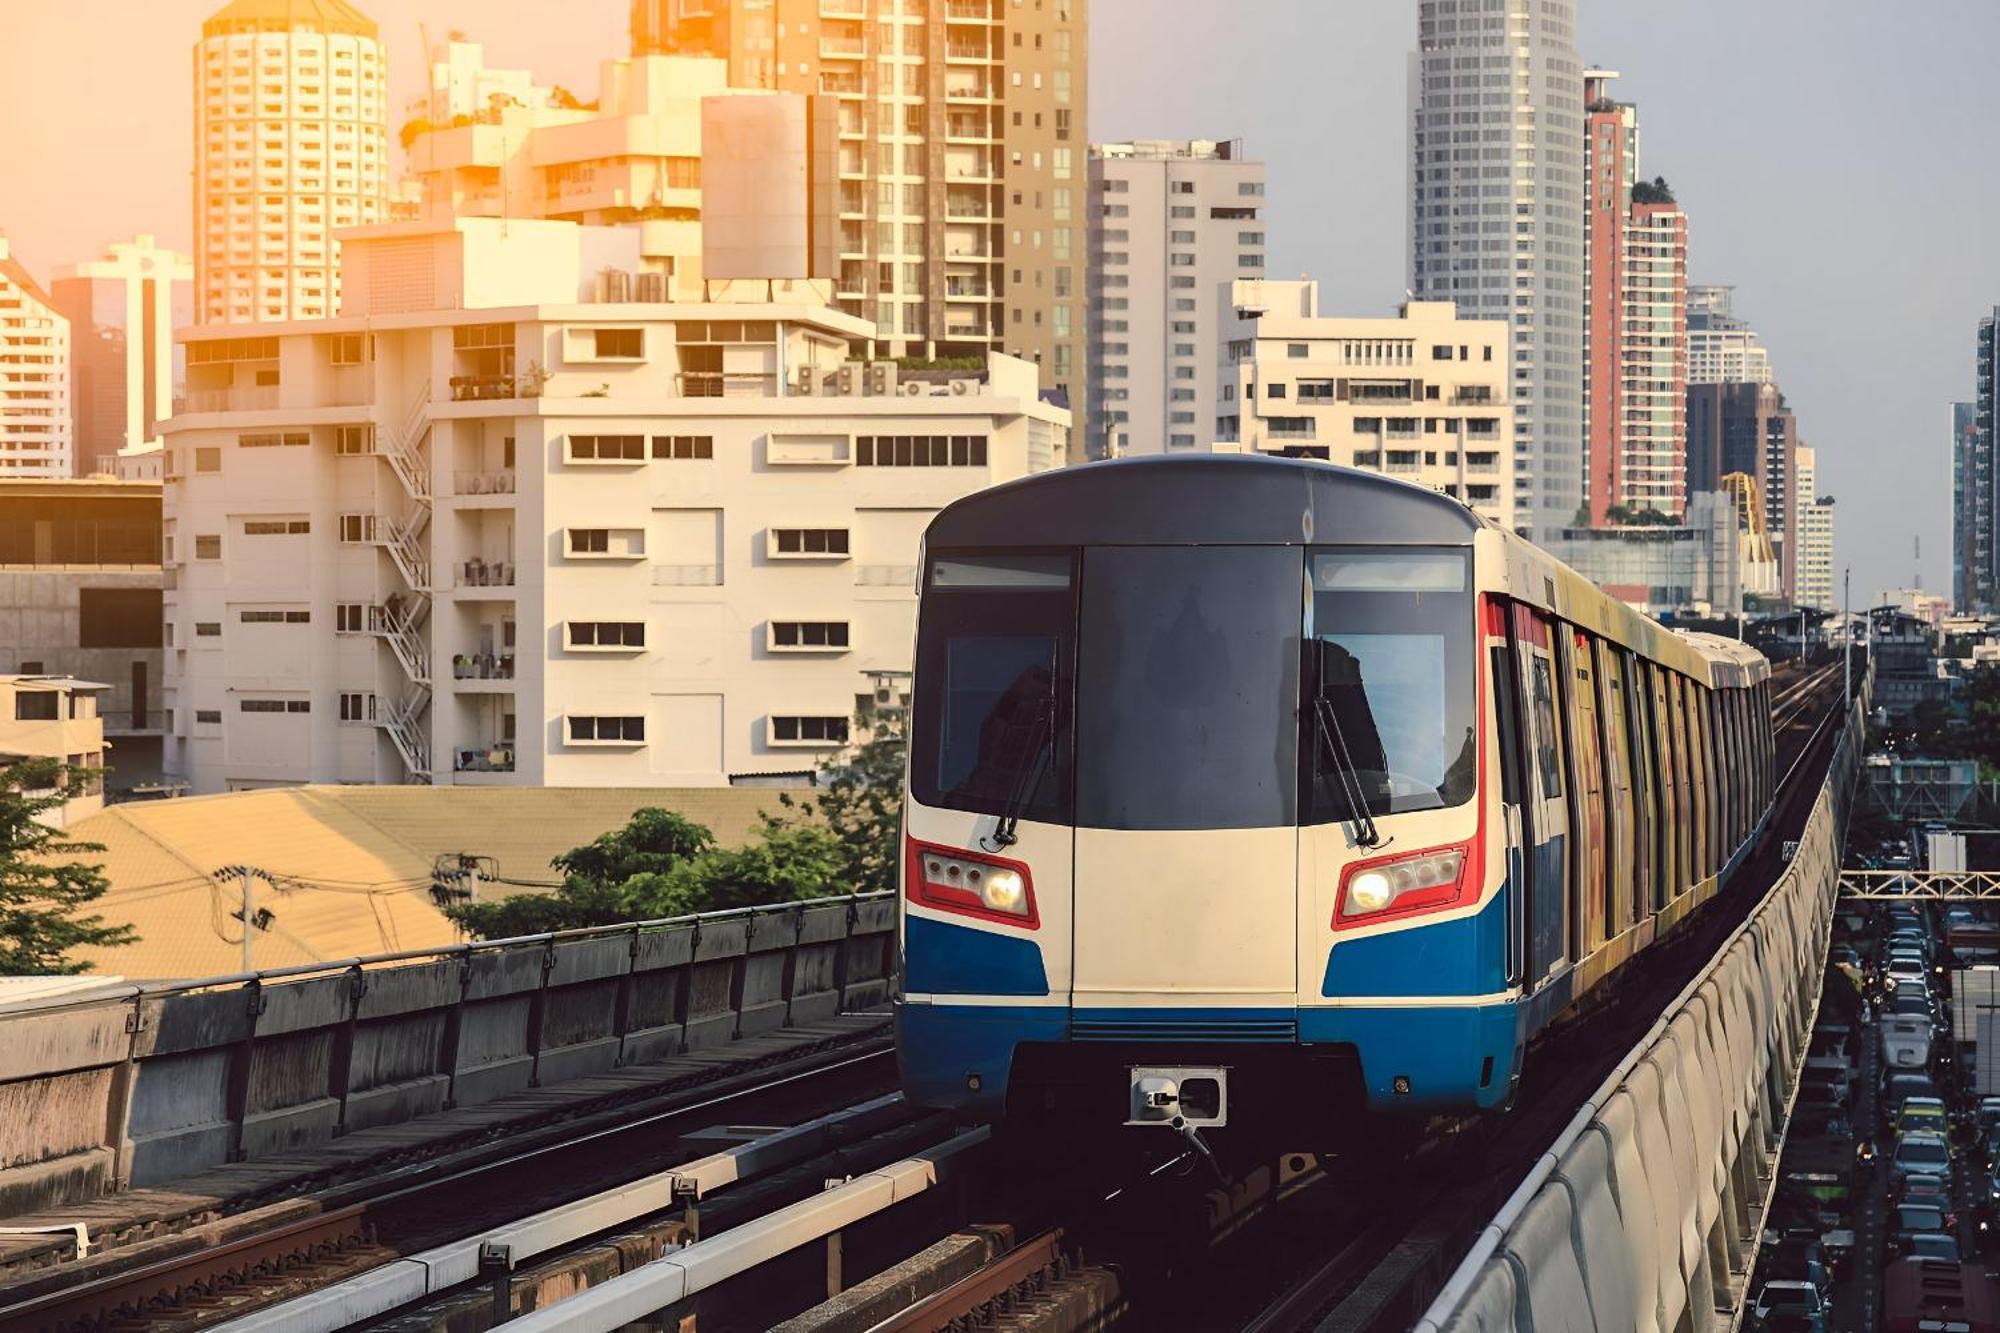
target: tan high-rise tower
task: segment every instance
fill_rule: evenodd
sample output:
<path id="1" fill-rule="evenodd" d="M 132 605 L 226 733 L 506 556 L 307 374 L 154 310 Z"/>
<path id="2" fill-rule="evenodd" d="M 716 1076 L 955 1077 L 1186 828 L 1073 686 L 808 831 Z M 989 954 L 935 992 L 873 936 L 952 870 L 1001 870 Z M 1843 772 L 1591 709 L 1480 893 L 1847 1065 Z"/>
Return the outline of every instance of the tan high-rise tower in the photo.
<path id="1" fill-rule="evenodd" d="M 635 0 L 631 19 L 635 54 L 710 54 L 730 60 L 732 85 L 832 95 L 839 99 L 840 308 L 876 323 L 883 353 L 947 357 L 1000 349 L 1039 363 L 1045 387 L 1062 388 L 1080 404 L 1085 366 L 1087 0 L 1042 0 L 1032 7 L 1003 0 Z"/>
<path id="2" fill-rule="evenodd" d="M 344 0 L 235 0 L 206 20 L 194 50 L 195 150 L 196 317 L 199 322 L 250 322 L 328 317 L 338 310 L 338 262 L 333 230 L 384 220 L 388 168 L 386 56 L 374 22 Z"/>

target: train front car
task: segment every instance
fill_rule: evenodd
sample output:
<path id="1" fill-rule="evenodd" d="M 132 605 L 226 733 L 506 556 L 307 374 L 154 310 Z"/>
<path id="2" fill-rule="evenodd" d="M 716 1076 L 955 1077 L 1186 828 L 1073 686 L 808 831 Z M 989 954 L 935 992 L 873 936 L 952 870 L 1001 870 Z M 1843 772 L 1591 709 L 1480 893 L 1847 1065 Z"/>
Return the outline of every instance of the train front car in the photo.
<path id="1" fill-rule="evenodd" d="M 1326 1128 L 1357 1100 L 1409 1110 L 1490 1106 L 1506 1098 L 1522 1036 L 1513 972 L 1522 953 L 1503 905 L 1507 852 L 1497 794 L 1498 743 L 1486 721 L 1480 588 L 1504 572 L 1502 536 L 1451 499 L 1389 479 L 1308 462 L 1204 456 L 1097 464 L 1031 478 L 969 497 L 940 513 L 926 534 L 911 731 L 898 1031 L 905 1090 L 914 1102 L 990 1117 L 1056 1109 L 1090 1122 L 1212 1126 L 1278 1117 Z"/>

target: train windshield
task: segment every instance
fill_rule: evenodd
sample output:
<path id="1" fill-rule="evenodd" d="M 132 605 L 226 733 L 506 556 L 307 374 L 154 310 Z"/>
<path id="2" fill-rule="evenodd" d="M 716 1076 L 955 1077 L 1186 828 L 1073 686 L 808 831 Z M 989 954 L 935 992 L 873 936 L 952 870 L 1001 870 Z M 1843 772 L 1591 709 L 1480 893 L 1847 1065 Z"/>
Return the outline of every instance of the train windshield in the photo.
<path id="1" fill-rule="evenodd" d="M 1067 701 L 1074 617 L 1071 555 L 1014 554 L 934 559 L 929 564 L 919 643 L 911 773 L 912 791 L 923 804 L 1046 822 L 1067 820 Z"/>
<path id="2" fill-rule="evenodd" d="M 1268 828 L 1296 823 L 1297 737 L 1290 701 L 1296 699 L 1301 625 L 1302 553 L 1295 547 L 1091 547 L 1084 552 L 1076 708 L 1076 823 L 1084 827 L 1137 830 Z"/>
<path id="3" fill-rule="evenodd" d="M 1353 818 L 1352 801 L 1364 799 L 1370 814 L 1382 815 L 1455 806 L 1473 796 L 1476 775 L 1473 616 L 1467 555 L 1460 551 L 1322 549 L 1311 553 L 1307 633 L 1325 645 L 1313 657 L 1319 680 L 1307 679 L 1303 718 L 1308 744 L 1305 822 L 1322 823 Z"/>

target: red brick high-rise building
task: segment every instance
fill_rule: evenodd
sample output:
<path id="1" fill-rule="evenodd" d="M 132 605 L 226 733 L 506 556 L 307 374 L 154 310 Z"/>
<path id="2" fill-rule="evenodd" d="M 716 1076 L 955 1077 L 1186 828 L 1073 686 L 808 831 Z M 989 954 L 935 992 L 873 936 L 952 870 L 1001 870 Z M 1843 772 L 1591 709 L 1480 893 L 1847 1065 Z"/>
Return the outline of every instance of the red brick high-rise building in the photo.
<path id="1" fill-rule="evenodd" d="M 1615 73 L 1594 70 L 1586 72 L 1585 295 L 1585 496 L 1590 527 L 1613 525 L 1619 516 L 1645 510 L 1678 517 L 1685 512 L 1686 396 L 1687 379 L 1686 272 L 1687 219 L 1662 180 L 1644 181 L 1638 175 L 1638 121 L 1635 107 L 1612 100 L 1605 89 Z"/>

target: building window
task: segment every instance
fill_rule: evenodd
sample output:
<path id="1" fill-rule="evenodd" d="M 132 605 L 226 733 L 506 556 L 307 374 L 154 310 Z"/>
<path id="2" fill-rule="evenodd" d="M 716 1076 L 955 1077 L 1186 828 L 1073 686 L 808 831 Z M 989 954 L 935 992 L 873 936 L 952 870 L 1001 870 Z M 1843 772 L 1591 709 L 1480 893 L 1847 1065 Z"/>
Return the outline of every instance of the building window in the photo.
<path id="1" fill-rule="evenodd" d="M 221 556 L 221 536 L 212 535 L 196 535 L 194 543 L 194 552 L 196 560 L 219 560 Z"/>
<path id="2" fill-rule="evenodd" d="M 570 554 L 598 554 L 609 553 L 609 529 L 568 529 L 568 549 Z"/>
<path id="3" fill-rule="evenodd" d="M 336 603 L 336 633 L 345 634 L 356 634 L 366 632 L 366 605 L 362 603 Z"/>
<path id="4" fill-rule="evenodd" d="M 644 649 L 646 640 L 646 626 L 644 622 L 614 622 L 570 621 L 565 623 L 565 647 L 571 649 L 606 649 L 617 650 Z"/>
<path id="5" fill-rule="evenodd" d="M 768 554 L 774 557 L 792 557 L 799 558 L 845 556 L 851 552 L 849 530 L 842 528 L 778 528 L 769 530 Z"/>
<path id="6" fill-rule="evenodd" d="M 195 622 L 195 637 L 219 637 L 221 633 L 221 622 Z"/>
<path id="7" fill-rule="evenodd" d="M 1310 356 L 1310 348 L 1308 344 L 1302 343 L 1288 343 L 1286 354 L 1289 359 L 1304 359 Z"/>
<path id="8" fill-rule="evenodd" d="M 339 694 L 340 722 L 351 724 L 372 724 L 376 718 L 376 696 L 369 692 L 350 691 Z"/>
<path id="9" fill-rule="evenodd" d="M 375 450 L 375 429 L 372 423 L 339 425 L 335 429 L 335 454 L 343 456 L 354 456 L 372 454 Z"/>
<path id="10" fill-rule="evenodd" d="M 247 609 L 239 612 L 240 623 L 305 624 L 310 623 L 310 610 L 258 609 Z"/>
<path id="11" fill-rule="evenodd" d="M 329 362 L 335 366 L 357 366 L 363 364 L 365 344 L 363 333 L 331 335 L 328 340 Z"/>
<path id="12" fill-rule="evenodd" d="M 856 465 L 867 467 L 912 467 L 985 466 L 987 462 L 987 436 L 940 436 L 862 436 L 857 441 Z"/>
<path id="13" fill-rule="evenodd" d="M 219 447 L 198 447 L 194 450 L 195 462 L 195 472 L 200 473 L 218 473 L 220 469 L 221 451 Z"/>
<path id="14" fill-rule="evenodd" d="M 1316 426 L 1315 419 L 1310 417 L 1284 416 L 1267 418 L 1267 423 L 1271 437 L 1281 439 L 1313 439 L 1316 435 Z"/>
<path id="15" fill-rule="evenodd" d="M 362 544 L 371 543 L 375 540 L 376 516 L 372 514 L 344 514 L 339 516 L 339 541 L 346 544 Z"/>
<path id="16" fill-rule="evenodd" d="M 646 455 L 646 439 L 640 435 L 572 435 L 567 438 L 569 462 L 644 462 Z"/>
<path id="17" fill-rule="evenodd" d="M 56 691 L 18 691 L 15 697 L 15 714 L 18 721 L 53 721 L 58 719 L 60 696 Z"/>
<path id="18" fill-rule="evenodd" d="M 310 712 L 310 701 L 301 699 L 244 699 L 239 701 L 240 711 L 246 713 L 274 713 L 305 714 Z"/>
<path id="19" fill-rule="evenodd" d="M 643 743 L 645 739 L 645 718 L 638 716 L 571 716 L 566 719 L 566 734 L 570 743 L 603 743 L 622 744 Z"/>
<path id="20" fill-rule="evenodd" d="M 778 746 L 838 746 L 848 743 L 849 718 L 839 715 L 788 715 L 769 717 L 769 743 Z"/>
<path id="21" fill-rule="evenodd" d="M 656 436 L 652 437 L 652 458 L 662 460 L 707 460 L 713 458 L 713 440 L 711 436 Z"/>
<path id="22" fill-rule="evenodd" d="M 310 443 L 310 433 L 303 431 L 288 432 L 264 432 L 240 434 L 237 438 L 238 448 L 301 447 L 308 447 Z"/>
<path id="23" fill-rule="evenodd" d="M 194 715 L 194 720 L 197 725 L 220 725 L 222 716 L 220 709 L 196 709 Z"/>
<path id="24" fill-rule="evenodd" d="M 850 645 L 850 632 L 848 622 L 806 622 L 772 621 L 769 625 L 768 649 L 772 651 L 821 652 L 845 651 Z"/>
<path id="25" fill-rule="evenodd" d="M 310 533 L 310 521 L 305 519 L 289 519 L 287 520 L 245 520 L 242 530 L 246 536 L 281 535 L 297 535 Z"/>
<path id="26" fill-rule="evenodd" d="M 595 356 L 600 359 L 644 359 L 644 330 L 640 328 L 620 328 L 612 329 L 600 328 L 592 331 Z"/>

